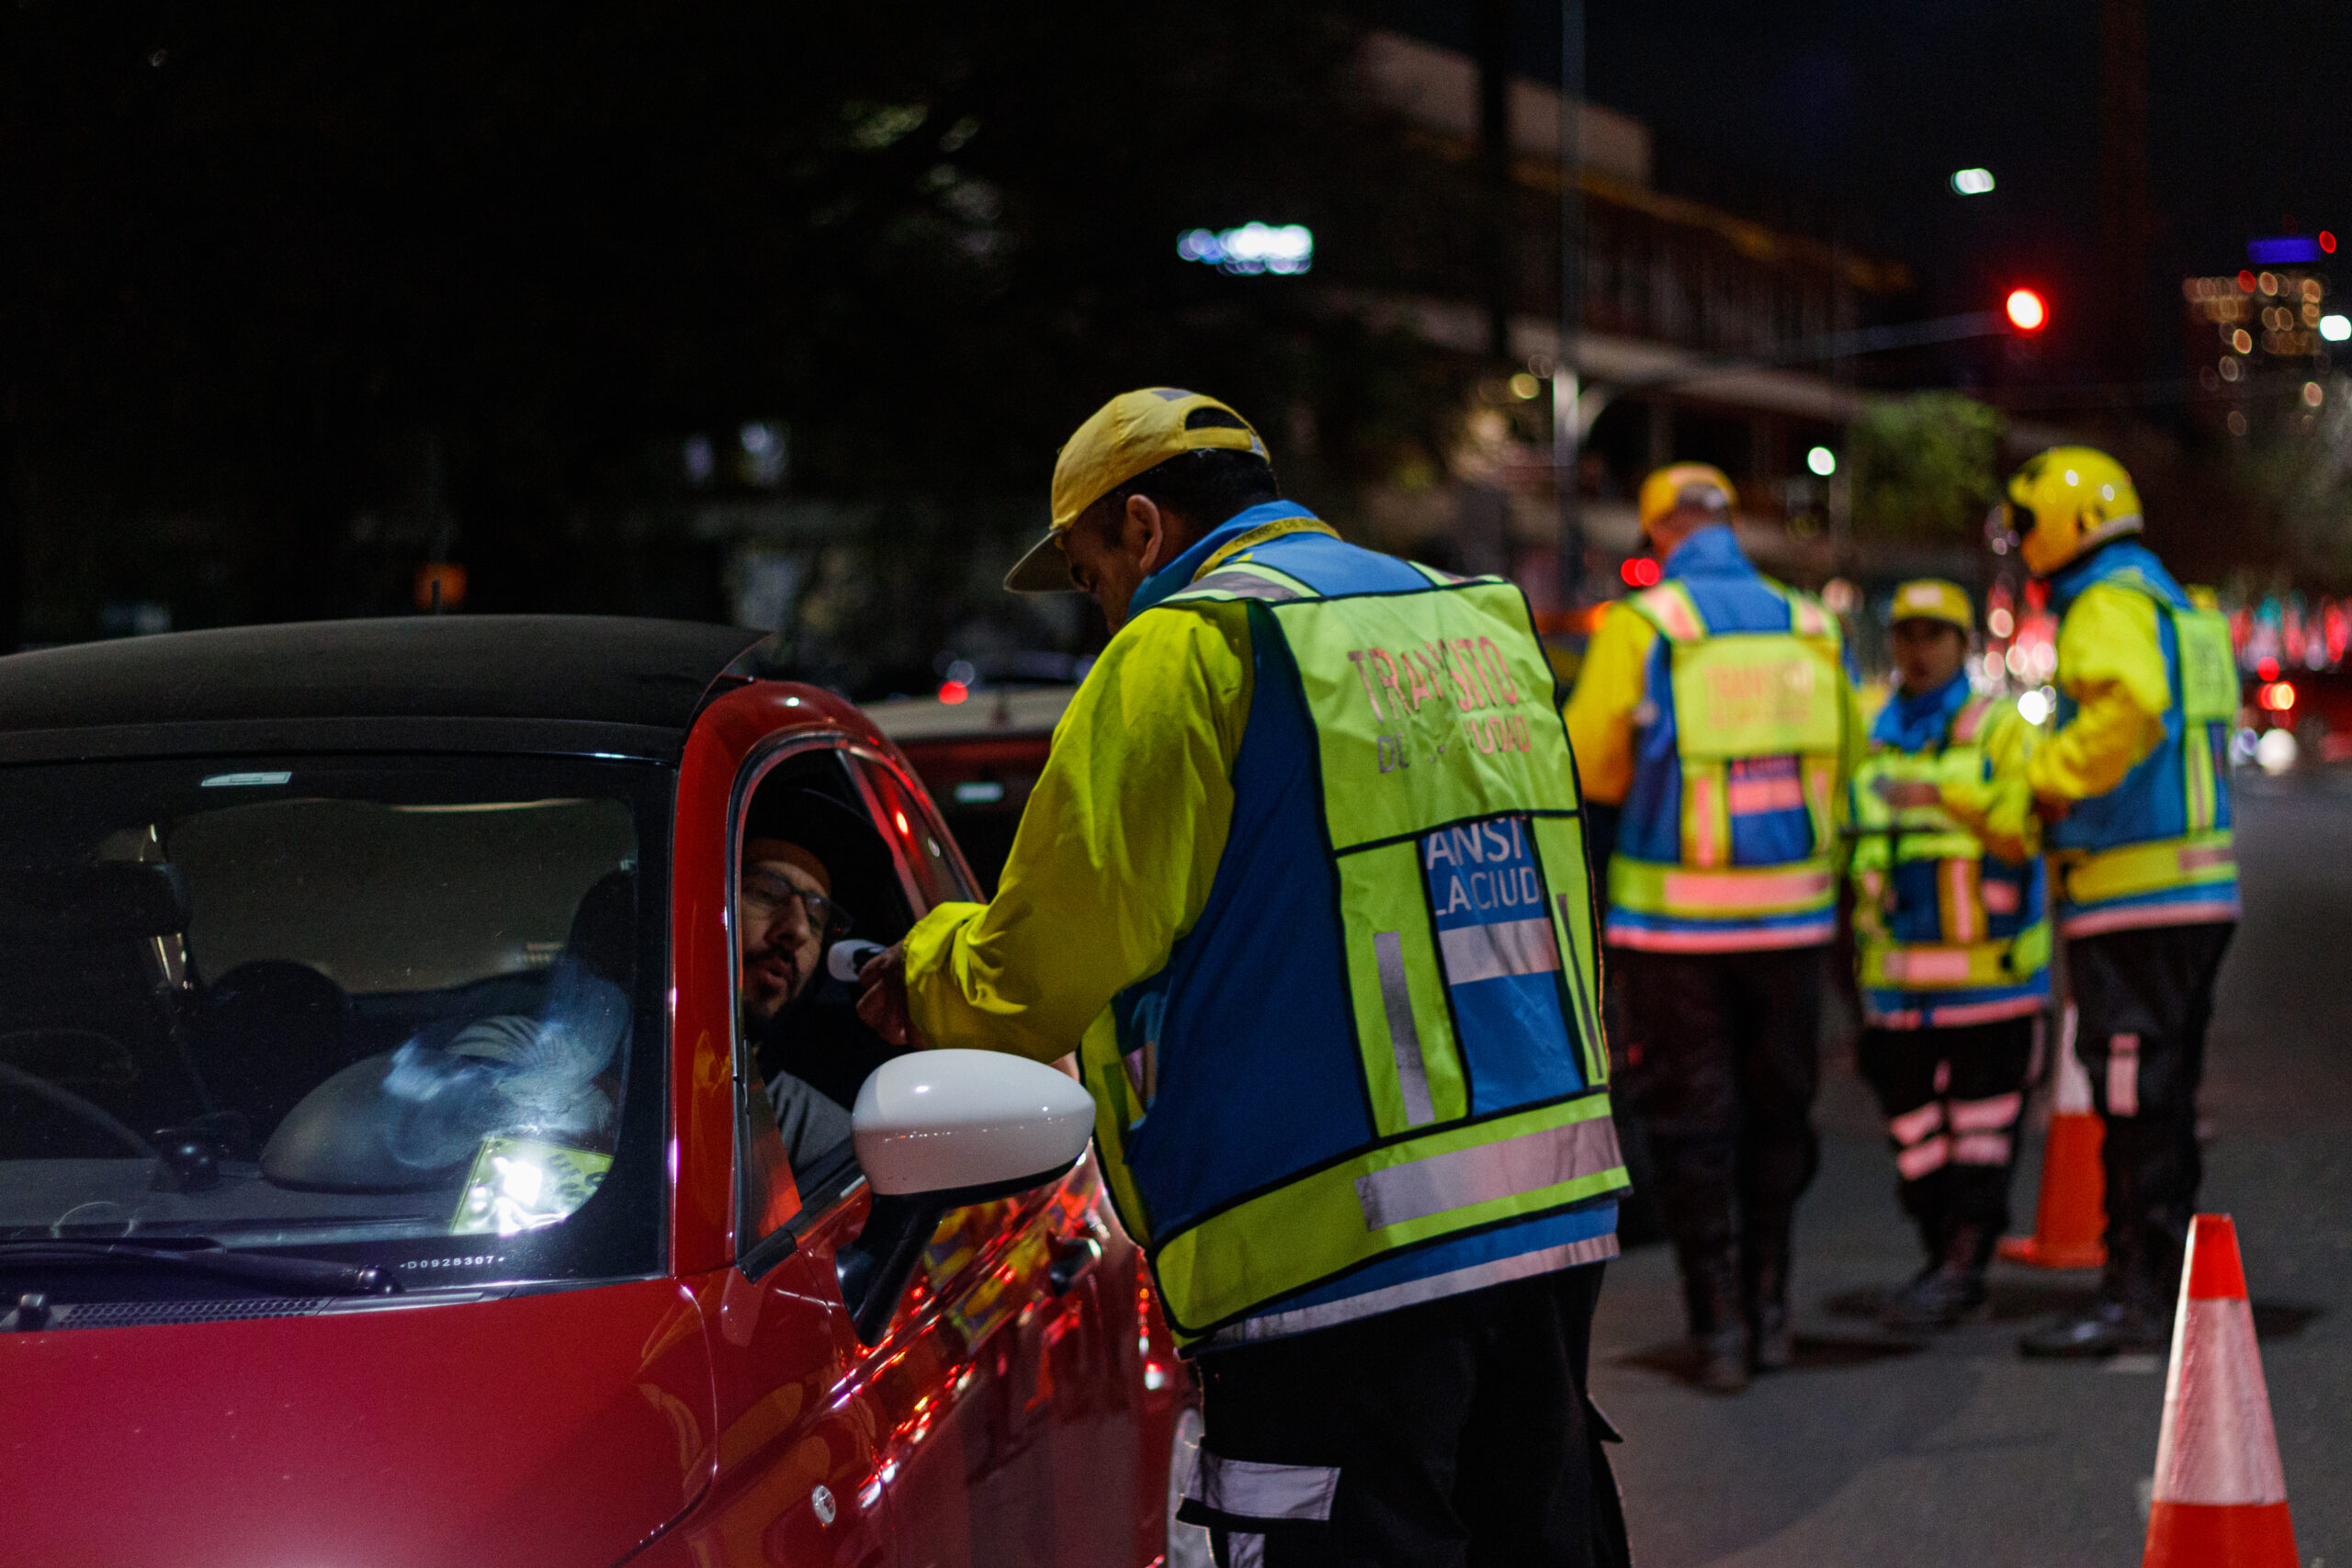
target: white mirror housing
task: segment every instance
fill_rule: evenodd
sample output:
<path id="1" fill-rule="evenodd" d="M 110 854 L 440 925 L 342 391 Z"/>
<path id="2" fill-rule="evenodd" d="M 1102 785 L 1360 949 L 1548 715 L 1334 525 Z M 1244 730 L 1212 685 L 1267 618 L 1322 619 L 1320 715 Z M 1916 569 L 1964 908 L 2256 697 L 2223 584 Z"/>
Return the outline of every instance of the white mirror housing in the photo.
<path id="1" fill-rule="evenodd" d="M 1083 1155 L 1093 1127 L 1092 1099 L 1078 1082 L 1055 1068 L 1008 1054 L 964 1049 L 932 1049 L 893 1057 L 870 1075 L 860 1089 L 852 1115 L 854 1150 L 876 1195 L 961 1194 L 967 1201 L 1023 1190 L 1059 1175 Z"/>

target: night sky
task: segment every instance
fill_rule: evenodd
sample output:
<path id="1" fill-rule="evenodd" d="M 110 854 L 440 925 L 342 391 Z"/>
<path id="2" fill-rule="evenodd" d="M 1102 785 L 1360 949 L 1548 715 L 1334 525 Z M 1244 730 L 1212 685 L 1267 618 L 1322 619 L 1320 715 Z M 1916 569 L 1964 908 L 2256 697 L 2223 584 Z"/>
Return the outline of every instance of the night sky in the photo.
<path id="1" fill-rule="evenodd" d="M 1737 201 L 1742 173 L 1849 208 L 1845 223 L 1921 271 L 1929 311 L 1984 308 L 2008 277 L 2046 279 L 2056 309 L 2050 374 L 2063 376 L 2086 345 L 2067 332 L 2086 319 L 2073 305 L 2109 281 L 2097 276 L 2098 2 L 1788 0 L 1763 6 L 1722 0 L 1587 0 L 1589 95 L 1649 123 L 1661 141 L 1661 183 L 1676 184 L 1680 161 L 1719 188 L 1691 193 Z M 2258 234 L 2352 228 L 2352 122 L 2342 103 L 2352 56 L 2352 7 L 2316 0 L 2264 0 L 2224 7 L 2154 0 L 2148 6 L 2151 243 L 2148 278 L 2152 374 L 2177 375 L 2177 279 L 2245 265 L 2245 240 Z M 1524 73 L 1557 79 L 1558 7 L 1542 0 L 1519 0 L 1514 15 L 1516 62 Z M 1459 48 L 1473 48 L 1475 7 L 1458 1 L 1404 6 L 1398 15 L 1413 30 Z M 1946 184 L 1954 169 L 1987 166 L 1999 182 L 1991 197 L 1961 198 Z"/>

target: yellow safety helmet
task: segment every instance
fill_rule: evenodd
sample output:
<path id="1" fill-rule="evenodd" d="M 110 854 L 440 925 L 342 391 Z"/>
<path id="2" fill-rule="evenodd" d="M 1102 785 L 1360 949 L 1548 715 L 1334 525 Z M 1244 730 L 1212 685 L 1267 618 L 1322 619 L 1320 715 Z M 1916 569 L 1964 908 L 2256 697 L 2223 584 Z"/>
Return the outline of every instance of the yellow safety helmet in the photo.
<path id="1" fill-rule="evenodd" d="M 2053 447 L 2028 460 L 2010 479 L 1999 521 L 2018 541 L 2026 566 L 2035 576 L 2047 577 L 2099 544 L 2143 528 L 2142 504 L 2128 472 L 2111 456 L 2086 446 Z"/>
<path id="2" fill-rule="evenodd" d="M 1679 463 L 1657 469 L 1645 479 L 1638 493 L 1638 523 L 1645 537 L 1657 520 L 1684 505 L 1727 514 L 1736 502 L 1736 492 L 1724 472 L 1710 464 Z"/>
<path id="3" fill-rule="evenodd" d="M 1919 579 L 1899 583 L 1888 606 L 1889 626 L 1909 620 L 1928 620 L 1954 626 L 1965 636 L 1973 634 L 1974 626 L 1972 601 L 1966 590 L 1957 583 L 1941 579 Z"/>

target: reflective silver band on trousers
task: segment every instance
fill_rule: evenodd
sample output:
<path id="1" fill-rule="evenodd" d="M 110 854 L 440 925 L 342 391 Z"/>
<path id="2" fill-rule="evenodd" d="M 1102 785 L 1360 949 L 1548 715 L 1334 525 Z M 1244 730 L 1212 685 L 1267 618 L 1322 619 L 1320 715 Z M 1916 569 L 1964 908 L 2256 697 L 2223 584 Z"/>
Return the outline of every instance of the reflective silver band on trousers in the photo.
<path id="1" fill-rule="evenodd" d="M 1328 1522 L 1340 1472 L 1337 1467 L 1282 1464 L 1226 1459 L 1203 1446 L 1185 1495 L 1218 1513 L 1249 1520 Z"/>

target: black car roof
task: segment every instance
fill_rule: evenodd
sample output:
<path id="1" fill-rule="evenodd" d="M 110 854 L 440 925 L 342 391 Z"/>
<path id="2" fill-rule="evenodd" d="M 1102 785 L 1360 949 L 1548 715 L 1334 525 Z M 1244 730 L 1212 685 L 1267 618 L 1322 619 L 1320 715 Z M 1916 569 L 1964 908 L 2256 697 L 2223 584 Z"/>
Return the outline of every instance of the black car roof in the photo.
<path id="1" fill-rule="evenodd" d="M 622 755 L 671 756 L 712 682 L 763 638 L 756 629 L 616 616 L 452 615 L 284 624 L 167 634 L 67 646 L 0 658 L 0 760 L 30 761 L 81 755 L 427 746 L 436 750 L 610 750 Z"/>

